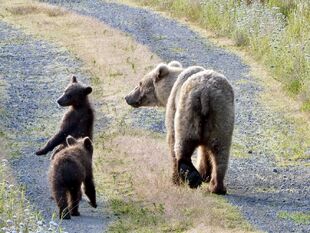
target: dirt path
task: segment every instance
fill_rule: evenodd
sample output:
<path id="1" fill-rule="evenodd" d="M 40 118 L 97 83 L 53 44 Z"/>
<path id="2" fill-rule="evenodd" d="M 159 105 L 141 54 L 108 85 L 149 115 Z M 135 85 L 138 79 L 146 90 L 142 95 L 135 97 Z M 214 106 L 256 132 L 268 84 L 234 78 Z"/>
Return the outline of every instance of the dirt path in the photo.
<path id="1" fill-rule="evenodd" d="M 55 131 L 64 109 L 58 108 L 55 101 L 62 92 L 68 81 L 71 74 L 75 74 L 88 84 L 89 76 L 80 70 L 81 62 L 74 58 L 68 51 L 43 41 L 31 38 L 15 28 L 5 23 L 0 21 L 0 75 L 7 84 L 6 97 L 4 103 L 4 109 L 6 113 L 5 119 L 1 119 L 0 125 L 6 132 L 10 132 L 9 140 L 12 144 L 12 154 L 17 156 L 10 161 L 13 169 L 16 173 L 17 181 L 26 186 L 26 196 L 42 214 L 46 220 L 45 225 L 49 226 L 49 222 L 52 218 L 53 213 L 57 213 L 57 209 L 55 203 L 50 198 L 50 194 L 47 179 L 47 171 L 49 164 L 48 156 L 39 157 L 35 156 L 34 151 L 42 145 L 51 134 Z M 84 199 L 81 204 L 81 211 L 82 216 L 74 218 L 70 221 L 65 221 L 60 224 L 63 231 L 74 232 L 103 232 L 107 226 L 107 216 L 104 209 L 105 205 L 103 198 L 99 196 L 98 209 L 91 209 Z M 104 124 L 104 119 L 98 117 L 96 129 L 101 130 Z M 59 223 L 57 216 L 54 221 Z"/>
<path id="2" fill-rule="evenodd" d="M 216 47 L 186 27 L 172 20 L 168 20 L 147 10 L 131 8 L 127 6 L 109 3 L 102 1 L 92 0 L 94 1 L 72 1 L 59 3 L 63 6 L 80 14 L 93 17 L 134 37 L 138 42 L 148 46 L 156 54 L 166 61 L 179 60 L 185 65 L 199 64 L 209 68 L 215 69 L 223 73 L 230 79 L 234 86 L 236 94 L 237 112 L 235 137 L 234 141 L 243 148 L 247 158 L 232 158 L 230 164 L 227 180 L 229 193 L 226 198 L 233 204 L 237 206 L 247 219 L 259 229 L 269 232 L 310 232 L 310 224 L 300 224 L 291 220 L 279 217 L 280 212 L 291 213 L 298 212 L 309 213 L 310 209 L 310 170 L 303 165 L 303 160 L 298 166 L 278 167 L 274 159 L 274 155 L 269 149 L 269 140 L 274 140 L 260 135 L 271 128 L 276 130 L 290 126 L 281 117 L 281 113 L 274 113 L 262 106 L 257 99 L 258 94 L 263 91 L 263 87 L 258 84 L 249 74 L 249 68 L 236 56 L 222 49 Z M 155 110 L 143 110 L 134 110 L 135 125 L 147 128 L 154 131 L 164 132 L 162 117 L 162 113 Z M 146 124 L 147 117 L 156 117 L 156 123 Z M 58 1 L 49 0 L 44 2 L 57 4 Z"/>

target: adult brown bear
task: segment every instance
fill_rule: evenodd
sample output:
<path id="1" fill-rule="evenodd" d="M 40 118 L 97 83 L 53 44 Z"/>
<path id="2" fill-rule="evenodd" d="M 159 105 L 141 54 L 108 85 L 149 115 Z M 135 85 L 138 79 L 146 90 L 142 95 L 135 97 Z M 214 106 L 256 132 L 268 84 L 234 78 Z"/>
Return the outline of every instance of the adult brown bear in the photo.
<path id="1" fill-rule="evenodd" d="M 224 184 L 224 179 L 228 164 L 231 143 L 234 126 L 234 94 L 233 89 L 226 77 L 212 70 L 207 70 L 199 66 L 192 66 L 185 69 L 177 62 L 174 61 L 168 64 L 160 64 L 154 69 L 143 77 L 138 86 L 125 97 L 127 103 L 133 107 L 152 106 L 159 106 L 166 107 L 166 118 L 167 138 L 173 160 L 173 180 L 175 184 L 179 184 L 180 180 L 188 182 L 190 187 L 195 188 L 199 186 L 203 180 L 208 181 L 210 180 L 209 191 L 213 193 L 222 194 L 226 194 L 226 188 Z M 198 172 L 192 163 L 191 157 L 197 147 L 199 156 Z"/>

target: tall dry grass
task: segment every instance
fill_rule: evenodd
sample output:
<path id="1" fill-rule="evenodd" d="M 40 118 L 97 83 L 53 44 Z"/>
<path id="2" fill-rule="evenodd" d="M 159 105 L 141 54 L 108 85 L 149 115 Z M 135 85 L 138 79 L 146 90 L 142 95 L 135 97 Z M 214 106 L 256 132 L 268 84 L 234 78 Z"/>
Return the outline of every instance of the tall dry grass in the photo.
<path id="1" fill-rule="evenodd" d="M 97 154 L 105 154 L 104 158 L 101 156 L 102 161 L 95 165 L 100 172 L 102 178 L 99 182 L 103 183 L 99 186 L 113 187 L 112 191 L 107 193 L 114 201 L 112 207 L 122 219 L 122 224 L 117 222 L 111 226 L 112 232 L 229 232 L 253 232 L 251 226 L 244 222 L 237 209 L 228 206 L 225 198 L 207 193 L 205 184 L 201 189 L 193 190 L 185 186 L 177 187 L 172 185 L 171 176 L 171 163 L 167 150 L 164 138 L 141 132 L 132 133 L 128 132 L 123 135 L 118 135 L 111 139 L 109 135 L 104 136 L 105 140 L 105 146 L 97 151 Z M 119 155 L 115 161 L 115 154 Z"/>

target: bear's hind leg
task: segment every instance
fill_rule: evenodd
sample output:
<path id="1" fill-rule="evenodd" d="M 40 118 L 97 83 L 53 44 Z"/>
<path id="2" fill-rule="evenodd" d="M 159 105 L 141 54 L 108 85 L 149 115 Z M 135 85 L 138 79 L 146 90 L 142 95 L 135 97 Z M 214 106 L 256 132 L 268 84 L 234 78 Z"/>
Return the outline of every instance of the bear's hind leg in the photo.
<path id="1" fill-rule="evenodd" d="M 59 209 L 59 218 L 62 219 L 69 219 L 71 218 L 68 205 L 67 194 L 67 190 L 62 187 L 61 187 L 57 189 L 56 189 L 54 193 L 55 200 Z"/>
<path id="2" fill-rule="evenodd" d="M 199 145 L 198 152 L 197 167 L 200 174 L 203 180 L 203 182 L 210 182 L 212 170 L 212 166 L 210 154 L 210 150 L 209 152 L 206 147 L 201 145 L 200 147 Z"/>
<path id="3" fill-rule="evenodd" d="M 79 210 L 79 203 L 81 199 L 82 195 L 80 186 L 79 186 L 72 189 L 70 191 L 70 199 L 71 197 L 70 204 L 70 211 L 72 216 L 80 216 Z"/>
<path id="4" fill-rule="evenodd" d="M 212 159 L 212 168 L 211 180 L 209 186 L 209 191 L 213 193 L 225 195 L 227 191 L 226 192 L 226 188 L 224 185 L 224 180 L 228 165 L 229 154 L 229 150 L 221 148 L 213 148 L 211 157 Z"/>
<path id="5" fill-rule="evenodd" d="M 89 203 L 92 207 L 96 208 L 97 207 L 96 200 L 96 193 L 94 184 L 92 175 L 91 177 L 87 177 L 85 180 L 84 185 L 84 191 L 86 195 L 89 199 L 90 203 Z"/>
<path id="6" fill-rule="evenodd" d="M 179 175 L 182 181 L 187 182 L 191 189 L 192 188 L 196 188 L 201 185 L 202 181 L 202 179 L 199 173 L 195 167 L 194 166 L 191 160 L 191 157 L 194 151 L 197 146 L 197 144 L 195 141 L 191 141 L 187 140 L 177 144 L 176 150 L 176 154 L 178 166 L 178 169 Z"/>
<path id="7" fill-rule="evenodd" d="M 169 148 L 170 149 L 170 153 L 172 160 L 173 165 L 172 182 L 176 185 L 180 185 L 180 178 L 178 170 L 178 164 L 174 150 L 174 143 L 175 145 L 174 139 L 174 135 L 170 132 L 168 131 L 167 135 Z"/>

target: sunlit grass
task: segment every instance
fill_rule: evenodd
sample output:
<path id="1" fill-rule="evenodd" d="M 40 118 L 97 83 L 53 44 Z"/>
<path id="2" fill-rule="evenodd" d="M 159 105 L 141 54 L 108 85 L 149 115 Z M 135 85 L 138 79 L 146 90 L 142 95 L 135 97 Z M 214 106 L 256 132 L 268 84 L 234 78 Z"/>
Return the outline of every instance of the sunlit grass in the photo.
<path id="1" fill-rule="evenodd" d="M 196 23 L 201 27 L 211 30 L 221 36 L 227 36 L 233 39 L 236 45 L 247 49 L 258 61 L 262 62 L 275 78 L 283 83 L 284 88 L 292 95 L 299 98 L 305 105 L 301 110 L 307 111 L 310 98 L 310 43 L 308 43 L 310 39 L 310 1 L 296 0 L 289 1 L 281 0 L 270 0 L 264 5 L 254 0 L 252 4 L 246 4 L 247 1 L 223 0 L 210 0 L 206 1 L 190 0 L 143 0 L 141 1 L 134 1 L 139 4 L 150 6 L 166 11 L 177 17 L 184 17 L 192 22 Z"/>
<path id="2" fill-rule="evenodd" d="M 121 134 L 107 132 L 99 137 L 102 139 L 97 141 L 95 156 L 95 162 L 98 191 L 102 193 L 107 197 L 111 211 L 116 214 L 116 221 L 110 227 L 111 232 L 182 232 L 193 229 L 199 226 L 206 226 L 214 232 L 253 232 L 252 228 L 245 222 L 242 219 L 238 210 L 228 204 L 226 200 L 221 197 L 215 195 L 211 195 L 206 192 L 206 185 L 197 190 L 192 190 L 185 186 L 179 187 L 172 185 L 171 178 L 171 162 L 167 152 L 164 135 L 160 135 L 132 129 L 129 125 L 125 125 L 126 129 Z M 205 228 L 199 232 L 206 232 Z"/>
<path id="3" fill-rule="evenodd" d="M 306 224 L 304 225 L 310 224 L 310 214 L 308 211 L 307 213 L 301 212 L 294 212 L 280 211 L 282 212 L 278 212 L 278 218 L 285 219 L 287 219 L 295 222 L 299 224 Z"/>
<path id="4" fill-rule="evenodd" d="M 21 232 L 25 233 L 36 232 L 45 232 L 49 230 L 51 232 L 63 232 L 59 225 L 52 221 L 50 222 L 45 222 L 42 217 L 40 213 L 33 208 L 30 203 L 27 199 L 25 195 L 25 189 L 16 183 L 14 179 L 13 174 L 11 170 L 9 160 L 5 158 L 11 158 L 14 156 L 10 153 L 16 153 L 10 150 L 10 146 L 7 142 L 7 140 L 4 133 L 2 132 L 0 136 L 1 141 L 0 145 L 1 149 L 0 160 L 1 158 L 0 165 L 0 232 Z"/>

